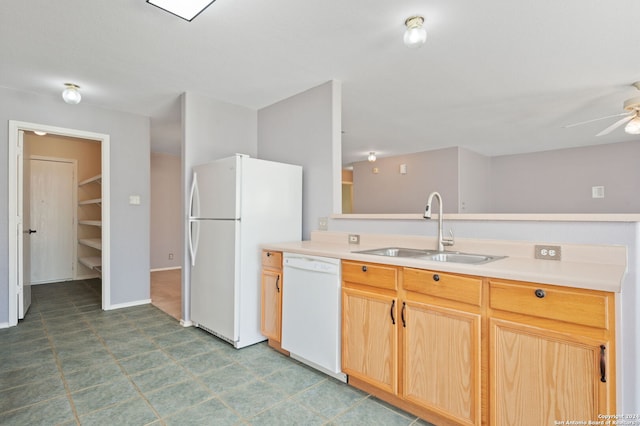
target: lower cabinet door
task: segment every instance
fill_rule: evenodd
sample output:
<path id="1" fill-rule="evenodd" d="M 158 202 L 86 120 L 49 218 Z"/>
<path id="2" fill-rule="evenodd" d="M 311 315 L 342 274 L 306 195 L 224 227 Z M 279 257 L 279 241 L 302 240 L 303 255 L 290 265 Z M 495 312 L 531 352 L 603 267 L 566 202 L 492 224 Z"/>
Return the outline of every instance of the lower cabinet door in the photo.
<path id="1" fill-rule="evenodd" d="M 261 320 L 261 331 L 264 336 L 277 342 L 281 342 L 281 305 L 282 301 L 281 294 L 282 285 L 281 280 L 281 273 L 273 270 L 266 269 L 262 271 L 261 287 L 262 295 L 261 299 L 262 303 Z"/>
<path id="2" fill-rule="evenodd" d="M 403 350 L 404 364 L 403 395 L 404 399 L 435 412 L 459 424 L 477 425 L 481 424 L 481 341 L 480 337 L 481 325 L 481 315 L 409 301 L 405 301 L 401 309 L 401 317 L 403 329 Z"/>
<path id="3" fill-rule="evenodd" d="M 397 366 L 398 362 L 397 315 L 397 302 L 396 298 L 380 294 L 344 288 L 342 296 L 343 303 L 342 342 L 342 370 L 347 374 L 393 394 L 397 394 Z"/>
<path id="4" fill-rule="evenodd" d="M 607 373 L 609 342 L 601 342 L 585 337 L 565 335 L 517 323 L 495 319 L 490 319 L 490 377 L 491 403 L 490 416 L 492 425 L 536 426 L 571 421 L 599 421 L 598 414 L 609 414 L 610 385 Z"/>

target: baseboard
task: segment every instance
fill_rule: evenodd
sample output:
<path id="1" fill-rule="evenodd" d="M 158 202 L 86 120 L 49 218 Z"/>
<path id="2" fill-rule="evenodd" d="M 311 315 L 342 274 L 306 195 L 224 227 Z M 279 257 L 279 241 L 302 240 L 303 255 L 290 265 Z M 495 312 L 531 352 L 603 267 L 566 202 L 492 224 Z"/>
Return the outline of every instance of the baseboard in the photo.
<path id="1" fill-rule="evenodd" d="M 7 328 L 11 327 L 10 326 L 8 322 L 3 322 L 5 323 L 0 323 L 0 329 Z"/>
<path id="2" fill-rule="evenodd" d="M 87 280 L 96 278 L 100 278 L 100 274 L 86 274 L 82 275 L 77 275 L 75 279 L 73 280 Z"/>
<path id="3" fill-rule="evenodd" d="M 150 272 L 154 272 L 171 270 L 182 269 L 181 265 L 176 267 L 156 268 L 150 269 Z"/>
<path id="4" fill-rule="evenodd" d="M 143 300 L 130 302 L 118 304 L 114 304 L 110 305 L 107 310 L 112 310 L 125 308 L 138 306 L 147 304 L 151 304 L 151 299 L 145 299 Z"/>

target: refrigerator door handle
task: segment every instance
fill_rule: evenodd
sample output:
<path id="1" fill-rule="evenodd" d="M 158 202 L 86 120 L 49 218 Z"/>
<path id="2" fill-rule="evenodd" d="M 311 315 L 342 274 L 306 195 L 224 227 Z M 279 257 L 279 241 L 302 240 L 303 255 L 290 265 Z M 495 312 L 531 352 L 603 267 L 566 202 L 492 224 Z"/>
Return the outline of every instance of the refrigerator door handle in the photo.
<path id="1" fill-rule="evenodd" d="M 195 171 L 193 174 L 193 179 L 190 194 L 190 199 L 189 204 L 190 208 L 189 217 L 191 218 L 196 217 L 200 217 L 200 201 L 198 185 L 197 174 Z"/>
<path id="2" fill-rule="evenodd" d="M 195 265 L 199 243 L 200 224 L 198 220 L 189 220 L 189 248 L 191 260 L 191 265 L 195 267 Z"/>

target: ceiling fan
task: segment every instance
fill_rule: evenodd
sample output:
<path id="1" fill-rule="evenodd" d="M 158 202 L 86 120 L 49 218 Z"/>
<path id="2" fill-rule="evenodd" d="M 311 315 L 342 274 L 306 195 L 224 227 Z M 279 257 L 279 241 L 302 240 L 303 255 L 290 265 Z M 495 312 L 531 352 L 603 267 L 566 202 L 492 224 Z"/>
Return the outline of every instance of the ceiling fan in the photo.
<path id="1" fill-rule="evenodd" d="M 569 128 L 609 118 L 623 116 L 623 118 L 617 121 L 600 132 L 595 136 L 601 136 L 609 134 L 614 130 L 625 124 L 625 133 L 637 135 L 640 134 L 640 96 L 636 97 L 630 98 L 624 101 L 623 108 L 628 112 L 593 119 L 564 126 L 565 128 Z M 640 80 L 632 84 L 636 89 L 640 90 Z"/>

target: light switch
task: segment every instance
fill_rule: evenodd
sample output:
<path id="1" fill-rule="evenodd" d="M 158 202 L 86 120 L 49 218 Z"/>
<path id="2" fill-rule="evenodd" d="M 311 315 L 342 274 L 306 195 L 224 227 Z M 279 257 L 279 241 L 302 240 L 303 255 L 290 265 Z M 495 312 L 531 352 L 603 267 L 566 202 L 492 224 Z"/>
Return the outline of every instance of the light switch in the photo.
<path id="1" fill-rule="evenodd" d="M 139 205 L 141 204 L 140 195 L 130 195 L 129 198 L 129 204 L 132 205 Z"/>
<path id="2" fill-rule="evenodd" d="M 407 166 L 404 162 L 403 164 L 400 164 L 399 170 L 400 174 L 407 174 Z"/>

